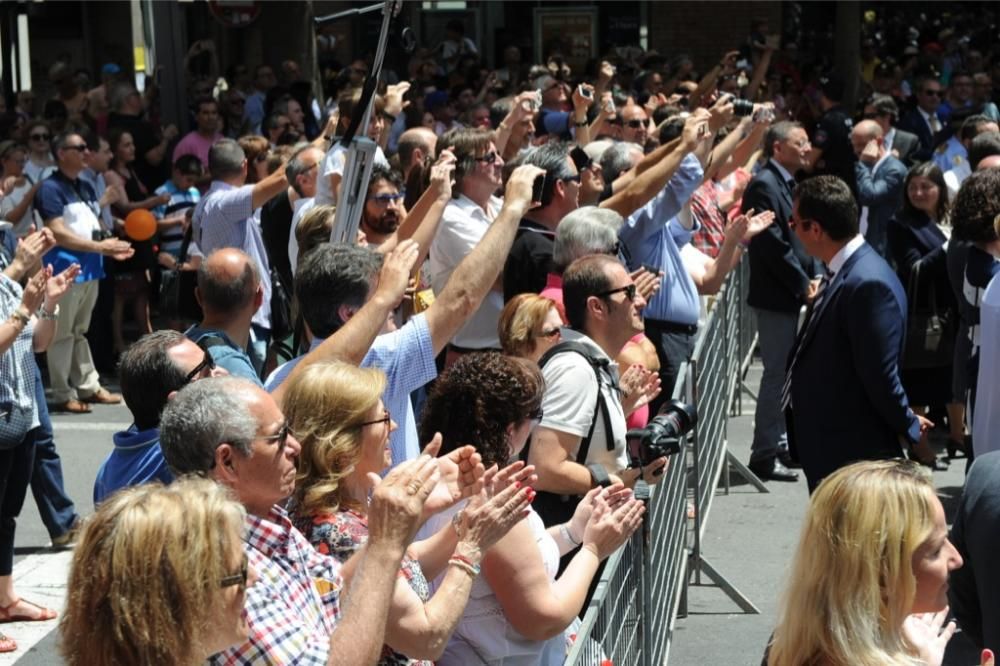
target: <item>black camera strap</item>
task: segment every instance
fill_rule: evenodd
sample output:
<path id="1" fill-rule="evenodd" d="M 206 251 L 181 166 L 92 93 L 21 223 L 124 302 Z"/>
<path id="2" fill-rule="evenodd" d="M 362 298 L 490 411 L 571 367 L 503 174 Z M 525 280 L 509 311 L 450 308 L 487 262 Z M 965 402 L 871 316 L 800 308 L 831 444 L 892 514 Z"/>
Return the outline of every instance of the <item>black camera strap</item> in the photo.
<path id="1" fill-rule="evenodd" d="M 583 356 L 591 366 L 594 371 L 597 384 L 597 399 L 591 425 L 585 438 L 581 441 L 575 462 L 585 464 L 599 415 L 603 420 L 607 450 L 611 451 L 615 449 L 614 438 L 609 408 L 603 395 L 602 386 L 607 383 L 614 388 L 614 383 L 608 374 L 608 383 L 601 378 L 610 371 L 608 369 L 610 361 L 605 358 L 598 358 L 588 346 L 581 342 L 575 341 L 564 341 L 555 345 L 539 359 L 539 367 L 544 367 L 547 362 L 560 353 L 572 352 Z"/>

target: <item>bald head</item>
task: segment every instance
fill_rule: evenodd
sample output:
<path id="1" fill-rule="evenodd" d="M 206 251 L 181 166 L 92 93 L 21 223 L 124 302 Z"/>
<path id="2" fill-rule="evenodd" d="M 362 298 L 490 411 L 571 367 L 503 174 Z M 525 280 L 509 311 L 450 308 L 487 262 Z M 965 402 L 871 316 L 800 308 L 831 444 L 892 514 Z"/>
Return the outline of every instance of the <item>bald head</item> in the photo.
<path id="1" fill-rule="evenodd" d="M 255 302 L 260 280 L 259 272 L 255 262 L 243 251 L 233 248 L 223 248 L 212 253 L 204 260 L 199 268 L 197 293 L 201 305 L 207 316 L 233 315 L 252 307 L 251 313 L 256 310 Z"/>
<path id="2" fill-rule="evenodd" d="M 976 167 L 976 171 L 980 171 L 993 168 L 1000 168 L 1000 155 L 991 155 L 981 159 Z"/>
<path id="3" fill-rule="evenodd" d="M 883 142 L 884 133 L 879 123 L 874 120 L 867 119 L 860 122 L 852 128 L 851 137 L 850 136 L 853 149 L 856 155 L 860 157 L 868 144 L 874 141 L 880 146 Z"/>
<path id="4" fill-rule="evenodd" d="M 411 167 L 429 155 L 434 155 L 436 150 L 437 136 L 433 131 L 425 127 L 415 127 L 405 131 L 400 137 L 398 144 L 398 150 L 400 162 L 400 166 L 404 173 L 408 172 Z"/>

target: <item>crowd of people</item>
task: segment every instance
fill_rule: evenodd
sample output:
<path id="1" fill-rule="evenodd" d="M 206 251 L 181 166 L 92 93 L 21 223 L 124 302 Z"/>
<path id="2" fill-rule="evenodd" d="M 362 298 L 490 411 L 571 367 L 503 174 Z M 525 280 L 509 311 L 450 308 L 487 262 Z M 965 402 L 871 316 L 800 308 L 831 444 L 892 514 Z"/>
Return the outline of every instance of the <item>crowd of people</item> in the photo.
<path id="1" fill-rule="evenodd" d="M 361 92 L 371 65 L 359 59 L 339 69 L 316 95 L 294 61 L 205 72 L 197 66 L 215 47 L 201 40 L 189 52 L 190 133 L 161 122 L 154 81 L 141 92 L 110 62 L 90 90 L 60 61 L 48 72 L 55 94 L 37 117 L 31 91 L 19 91 L 2 118 L 0 330 L 0 621 L 51 621 L 57 614 L 18 597 L 11 579 L 15 522 L 30 483 L 55 545 L 77 541 L 60 639 L 67 663 L 208 663 L 562 664 L 604 561 L 640 527 L 645 509 L 632 490 L 662 481 L 670 458 L 644 459 L 628 440 L 668 403 L 711 299 L 742 260 L 750 264 L 748 303 L 756 315 L 762 372 L 749 468 L 766 482 L 807 480 L 812 501 L 768 663 L 938 663 L 955 626 L 944 623 L 948 572 L 964 577 L 951 596 L 963 627 L 981 646 L 997 649 L 998 580 L 988 573 L 997 520 L 965 497 L 952 546 L 929 471 L 965 455 L 979 494 L 995 498 L 996 376 L 1000 243 L 1000 119 L 991 86 L 1000 75 L 1000 54 L 929 23 L 910 29 L 898 54 L 899 25 L 882 17 L 864 24 L 859 103 L 850 109 L 843 76 L 800 64 L 796 46 L 756 20 L 745 43 L 700 73 L 689 58 L 612 50 L 575 72 L 557 50 L 530 66 L 512 46 L 492 71 L 456 21 L 439 49 L 417 49 L 405 74 L 384 70 L 371 101 Z M 94 479 L 94 516 L 82 521 L 64 491 L 47 408 L 74 415 L 123 400 L 131 414 Z M 352 151 L 339 139 L 353 127 L 377 144 L 356 239 L 331 243 Z M 931 446 L 935 426 L 947 441 L 945 458 Z M 116 374 L 121 395 L 101 383 Z"/>

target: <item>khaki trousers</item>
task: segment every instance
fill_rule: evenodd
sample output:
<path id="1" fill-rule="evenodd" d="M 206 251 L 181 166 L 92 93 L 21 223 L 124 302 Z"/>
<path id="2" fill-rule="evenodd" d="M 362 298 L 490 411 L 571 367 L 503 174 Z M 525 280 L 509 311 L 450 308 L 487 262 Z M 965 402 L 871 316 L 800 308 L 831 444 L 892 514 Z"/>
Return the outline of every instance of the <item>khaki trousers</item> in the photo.
<path id="1" fill-rule="evenodd" d="M 54 337 L 47 351 L 47 359 L 51 388 L 52 403 L 61 405 L 71 399 L 89 397 L 100 389 L 99 375 L 94 366 L 88 341 L 85 336 L 90 324 L 91 317 L 98 295 L 98 280 L 76 283 L 61 299 L 59 316 Z"/>

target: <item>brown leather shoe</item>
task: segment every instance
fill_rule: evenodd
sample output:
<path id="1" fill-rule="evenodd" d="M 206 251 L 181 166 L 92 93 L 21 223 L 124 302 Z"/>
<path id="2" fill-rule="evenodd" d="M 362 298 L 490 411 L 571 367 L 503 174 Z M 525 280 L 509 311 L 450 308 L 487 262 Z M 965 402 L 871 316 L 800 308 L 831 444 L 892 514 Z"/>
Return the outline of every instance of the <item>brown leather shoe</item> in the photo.
<path id="1" fill-rule="evenodd" d="M 90 396 L 82 398 L 82 401 L 86 403 L 107 404 L 118 404 L 122 402 L 122 395 L 117 393 L 111 393 L 105 388 L 101 387 L 100 389 Z"/>
<path id="2" fill-rule="evenodd" d="M 84 414 L 92 412 L 90 406 L 79 400 L 71 399 L 64 403 L 52 406 L 52 411 L 59 412 L 64 412 L 78 414 Z"/>

